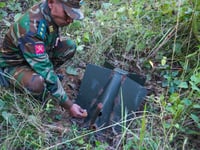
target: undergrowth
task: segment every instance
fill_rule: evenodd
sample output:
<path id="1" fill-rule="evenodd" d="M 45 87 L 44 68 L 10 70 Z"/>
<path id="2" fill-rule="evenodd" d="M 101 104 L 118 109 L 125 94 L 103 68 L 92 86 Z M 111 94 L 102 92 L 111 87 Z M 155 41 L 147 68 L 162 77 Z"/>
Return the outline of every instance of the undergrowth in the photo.
<path id="1" fill-rule="evenodd" d="M 123 132 L 117 135 L 113 135 L 113 139 L 106 138 L 103 140 L 96 137 L 96 131 L 89 131 L 84 129 L 80 129 L 76 126 L 72 125 L 69 132 L 64 132 L 61 136 L 45 126 L 48 119 L 44 121 L 42 117 L 54 108 L 52 100 L 47 105 L 43 105 L 26 93 L 13 92 L 13 90 L 1 89 L 0 94 L 0 126 L 1 130 L 0 135 L 0 145 L 1 149 L 89 149 L 163 149 L 198 149 L 200 144 L 200 97 L 200 60 L 199 26 L 198 17 L 200 13 L 200 7 L 197 0 L 171 0 L 167 1 L 141 0 L 140 1 L 132 0 L 127 1 L 123 0 L 91 1 L 86 0 L 84 6 L 85 19 L 82 21 L 74 21 L 74 23 L 63 29 L 63 35 L 66 35 L 75 40 L 78 46 L 76 55 L 73 61 L 74 65 L 91 63 L 102 65 L 105 61 L 109 61 L 116 66 L 131 72 L 134 71 L 147 77 L 146 87 L 149 91 L 148 95 L 145 99 L 145 106 L 143 111 L 136 112 L 136 117 L 126 122 L 123 127 Z M 10 1 L 6 8 L 0 10 L 0 15 L 3 19 L 1 23 L 1 38 L 5 34 L 10 22 L 17 18 L 21 10 L 26 10 L 34 1 L 21 0 L 16 2 L 17 7 L 13 8 L 14 1 Z M 4 2 L 0 2 L 0 7 L 3 8 L 6 6 Z"/>

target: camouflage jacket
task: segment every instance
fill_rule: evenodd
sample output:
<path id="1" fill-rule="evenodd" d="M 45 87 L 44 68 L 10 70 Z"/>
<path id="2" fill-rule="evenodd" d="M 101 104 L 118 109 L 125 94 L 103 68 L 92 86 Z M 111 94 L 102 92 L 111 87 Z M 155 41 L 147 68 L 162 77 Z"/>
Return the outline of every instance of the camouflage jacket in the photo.
<path id="1" fill-rule="evenodd" d="M 45 80 L 46 86 L 53 96 L 61 102 L 63 102 L 67 99 L 67 95 L 63 88 L 59 79 L 55 73 L 53 69 L 53 65 L 49 58 L 49 55 L 48 55 L 54 46 L 59 33 L 58 29 L 59 29 L 53 21 L 50 15 L 49 10 L 47 6 L 47 2 L 41 2 L 31 8 L 16 22 L 11 26 L 8 32 L 5 36 L 3 43 L 3 47 L 0 51 L 0 67 L 6 67 L 19 65 L 28 63 L 34 71 L 41 75 Z"/>

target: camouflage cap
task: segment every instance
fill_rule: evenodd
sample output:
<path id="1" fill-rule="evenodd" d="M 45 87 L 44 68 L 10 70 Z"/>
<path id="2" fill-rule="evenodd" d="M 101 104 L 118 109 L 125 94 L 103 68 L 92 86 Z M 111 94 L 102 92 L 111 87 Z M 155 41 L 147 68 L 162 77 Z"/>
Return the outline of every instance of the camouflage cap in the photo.
<path id="1" fill-rule="evenodd" d="M 80 8 L 83 3 L 83 0 L 59 0 L 64 4 L 63 6 L 65 11 L 72 19 L 77 20 L 82 20 L 84 17 L 83 13 L 81 12 Z"/>

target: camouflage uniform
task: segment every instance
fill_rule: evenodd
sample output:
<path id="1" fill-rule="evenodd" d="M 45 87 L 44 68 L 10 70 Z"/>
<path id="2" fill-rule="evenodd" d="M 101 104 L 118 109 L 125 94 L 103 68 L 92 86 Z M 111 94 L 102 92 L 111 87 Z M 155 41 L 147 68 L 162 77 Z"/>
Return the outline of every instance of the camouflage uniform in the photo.
<path id="1" fill-rule="evenodd" d="M 0 50 L 0 68 L 3 68 L 4 72 L 14 77 L 16 79 L 8 81 L 13 84 L 17 82 L 24 87 L 34 94 L 42 94 L 46 88 L 59 102 L 63 102 L 67 100 L 67 95 L 62 86 L 60 81 L 58 77 L 54 71 L 54 65 L 58 66 L 74 55 L 76 48 L 75 43 L 70 40 L 60 41 L 58 40 L 59 34 L 59 29 L 50 16 L 50 11 L 47 2 L 41 2 L 31 8 L 16 22 L 11 26 L 3 41 L 3 46 Z"/>

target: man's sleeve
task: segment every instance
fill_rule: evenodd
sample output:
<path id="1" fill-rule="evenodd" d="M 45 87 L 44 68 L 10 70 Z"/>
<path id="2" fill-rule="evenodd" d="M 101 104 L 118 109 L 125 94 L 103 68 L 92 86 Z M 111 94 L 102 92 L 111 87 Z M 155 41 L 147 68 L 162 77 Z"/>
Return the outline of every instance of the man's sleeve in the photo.
<path id="1" fill-rule="evenodd" d="M 59 79 L 55 73 L 54 71 L 52 62 L 50 60 L 45 48 L 44 42 L 29 34 L 27 34 L 19 39 L 19 47 L 22 52 L 23 55 L 28 64 L 30 65 L 33 70 L 42 76 L 45 80 L 46 85 L 48 90 L 50 91 L 52 95 L 62 103 L 67 100 L 67 95 L 63 88 Z"/>

